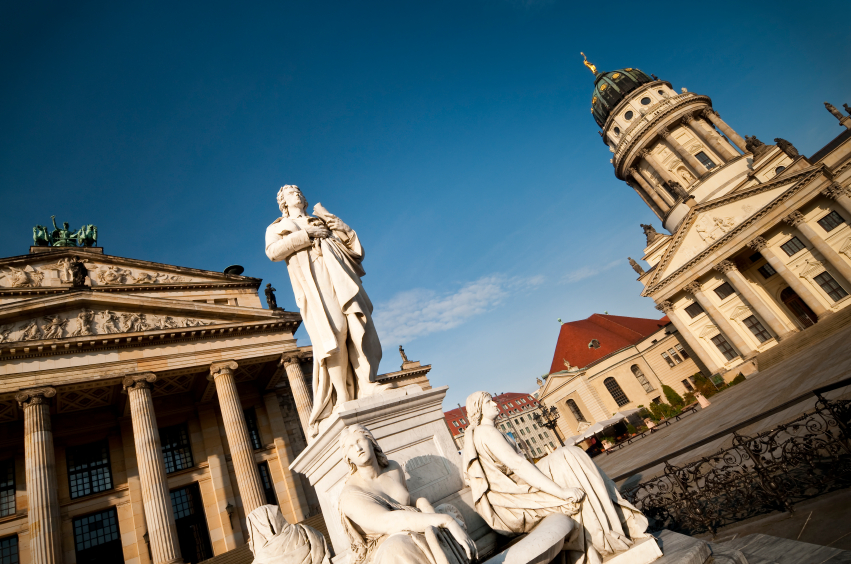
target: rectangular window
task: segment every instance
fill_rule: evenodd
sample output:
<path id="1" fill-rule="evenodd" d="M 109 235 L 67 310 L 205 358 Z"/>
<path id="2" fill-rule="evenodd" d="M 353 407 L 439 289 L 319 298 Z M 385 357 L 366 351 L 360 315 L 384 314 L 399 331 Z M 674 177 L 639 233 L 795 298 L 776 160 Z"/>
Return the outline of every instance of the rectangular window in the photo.
<path id="1" fill-rule="evenodd" d="M 554 449 L 555 449 L 553 442 L 549 442 L 549 446 Z"/>
<path id="2" fill-rule="evenodd" d="M 661 402 L 661 396 L 659 396 L 655 398 L 650 401 L 654 404 L 660 404 Z"/>
<path id="3" fill-rule="evenodd" d="M 693 303 L 686 307 L 685 310 L 690 316 L 692 318 L 694 318 L 703 312 L 703 308 L 696 302 Z"/>
<path id="4" fill-rule="evenodd" d="M 663 352 L 661 355 L 665 361 L 669 364 L 670 367 L 675 367 L 675 364 L 673 360 L 669 357 L 667 353 Z"/>
<path id="5" fill-rule="evenodd" d="M 459 425 L 459 423 L 456 419 L 456 421 L 453 421 L 453 425 L 456 427 L 460 426 Z"/>
<path id="6" fill-rule="evenodd" d="M 533 423 L 532 425 L 533 429 L 537 430 L 538 428 L 538 426 L 537 425 Z"/>
<path id="7" fill-rule="evenodd" d="M 183 424 L 173 426 L 160 429 L 160 436 L 162 449 L 165 465 L 166 473 L 172 473 L 176 471 L 192 467 L 194 465 L 192 457 L 187 426 Z"/>
<path id="8" fill-rule="evenodd" d="M 519 420 L 522 424 L 524 422 L 524 418 L 522 417 L 520 417 Z"/>
<path id="9" fill-rule="evenodd" d="M 15 495 L 16 491 L 15 480 L 15 462 L 13 458 L 5 461 L 0 462 L 0 517 L 12 515 L 16 512 L 16 508 Z"/>
<path id="10" fill-rule="evenodd" d="M 10 536 L 0 539 L 0 564 L 18 564 L 19 560 L 18 553 L 18 539 L 17 535 Z"/>
<path id="11" fill-rule="evenodd" d="M 680 353 L 680 356 L 684 359 L 688 359 L 690 358 L 687 352 L 682 345 L 678 344 L 676 345 L 675 346 L 676 350 Z"/>
<path id="12" fill-rule="evenodd" d="M 104 511 L 73 519 L 73 525 L 76 557 L 77 563 L 108 562 L 115 562 L 117 558 L 123 558 L 123 554 L 115 508 L 111 508 Z"/>
<path id="13" fill-rule="evenodd" d="M 699 151 L 695 156 L 706 168 L 708 170 L 714 169 L 716 165 L 711 159 L 704 151 Z"/>
<path id="14" fill-rule="evenodd" d="M 843 223 L 844 223 L 844 219 L 835 211 L 831 211 L 831 212 L 816 222 L 827 232 L 831 231 Z"/>
<path id="15" fill-rule="evenodd" d="M 830 297 L 833 301 L 837 301 L 849 294 L 835 281 L 835 279 L 826 271 L 813 278 Z"/>
<path id="16" fill-rule="evenodd" d="M 531 440 L 533 444 L 537 444 L 537 442 L 535 438 L 534 437 L 530 437 L 530 441 Z"/>
<path id="17" fill-rule="evenodd" d="M 681 381 L 687 391 L 694 391 L 694 387 L 688 379 L 685 379 Z"/>
<path id="18" fill-rule="evenodd" d="M 521 435 L 525 435 L 526 433 L 524 429 L 522 428 L 520 429 Z"/>
<path id="19" fill-rule="evenodd" d="M 722 284 L 713 290 L 719 298 L 723 300 L 734 293 L 734 291 L 732 287 L 727 281 Z"/>
<path id="20" fill-rule="evenodd" d="M 772 337 L 765 329 L 756 317 L 752 315 L 742 321 L 750 330 L 759 341 L 760 343 L 764 343 Z"/>
<path id="21" fill-rule="evenodd" d="M 755 263 L 761 259 L 763 258 L 762 254 L 758 252 L 753 254 L 749 257 L 749 259 L 751 263 Z"/>
<path id="22" fill-rule="evenodd" d="M 723 335 L 719 334 L 711 338 L 711 340 L 722 354 L 727 361 L 734 359 L 739 355 L 735 351 L 729 344 Z"/>
<path id="23" fill-rule="evenodd" d="M 541 449 L 539 446 L 537 449 L 538 454 L 541 455 L 543 454 Z"/>
<path id="24" fill-rule="evenodd" d="M 677 364 L 682 363 L 682 360 L 677 352 L 672 348 L 667 350 L 669 351 L 668 352 L 673 359 Z"/>
<path id="25" fill-rule="evenodd" d="M 538 438 L 542 440 L 543 441 L 544 439 L 542 435 L 540 434 L 538 434 Z"/>
<path id="26" fill-rule="evenodd" d="M 270 505 L 278 505 L 277 497 L 275 492 L 273 483 L 272 481 L 268 462 L 263 462 L 257 465 L 262 485 L 265 495 L 266 503 Z"/>
<path id="27" fill-rule="evenodd" d="M 806 248 L 803 244 L 797 237 L 794 237 L 788 241 L 781 246 L 781 247 L 789 257 Z"/>
<path id="28" fill-rule="evenodd" d="M 767 279 L 776 274 L 776 271 L 772 268 L 770 264 L 766 264 L 756 270 L 761 274 L 764 279 Z"/>
<path id="29" fill-rule="evenodd" d="M 70 493 L 72 499 L 108 490 L 113 488 L 108 447 L 107 441 L 100 441 L 95 443 L 67 448 L 66 453 Z"/>
<path id="30" fill-rule="evenodd" d="M 244 409 L 245 418 L 249 436 L 253 449 L 258 449 L 262 448 L 257 421 L 256 412 L 254 408 Z"/>

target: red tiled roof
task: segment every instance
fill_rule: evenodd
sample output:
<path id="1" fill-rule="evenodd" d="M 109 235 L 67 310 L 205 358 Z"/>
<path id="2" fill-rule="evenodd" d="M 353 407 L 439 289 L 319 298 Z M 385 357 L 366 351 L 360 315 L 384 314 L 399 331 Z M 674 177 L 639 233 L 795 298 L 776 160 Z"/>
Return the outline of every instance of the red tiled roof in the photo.
<path id="1" fill-rule="evenodd" d="M 566 369 L 565 360 L 575 367 L 583 368 L 616 351 L 636 343 L 653 334 L 670 322 L 667 316 L 657 320 L 651 319 L 595 314 L 586 319 L 565 323 L 561 327 L 551 367 L 550 373 L 558 372 Z M 599 342 L 599 348 L 588 347 L 594 338 Z"/>
<path id="2" fill-rule="evenodd" d="M 529 394 L 521 393 L 504 393 L 491 396 L 499 407 L 500 414 L 508 414 L 513 410 L 521 410 L 528 406 L 537 407 L 537 402 L 534 397 Z M 444 412 L 446 423 L 453 435 L 458 435 L 461 430 L 469 426 L 469 420 L 467 416 L 466 406 Z M 452 422 L 464 417 L 466 423 L 462 423 L 460 427 L 455 427 Z M 503 408 L 509 402 L 513 403 L 513 407 Z M 517 403 L 518 398 L 526 400 L 524 403 Z"/>

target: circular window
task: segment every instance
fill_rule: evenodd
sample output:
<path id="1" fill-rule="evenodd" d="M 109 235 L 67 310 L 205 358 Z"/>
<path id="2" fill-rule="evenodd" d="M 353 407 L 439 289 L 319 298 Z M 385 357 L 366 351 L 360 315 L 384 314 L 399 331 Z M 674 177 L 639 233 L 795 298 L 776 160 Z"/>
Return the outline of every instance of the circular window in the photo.
<path id="1" fill-rule="evenodd" d="M 663 90 L 658 90 L 657 92 L 660 96 L 664 96 L 664 94 L 665 94 Z"/>
<path id="2" fill-rule="evenodd" d="M 649 97 L 645 97 L 640 100 L 640 101 L 642 105 L 648 105 L 651 103 L 651 99 Z"/>
<path id="3" fill-rule="evenodd" d="M 624 114 L 624 118 L 627 120 L 631 120 L 634 116 L 634 114 L 632 111 L 628 111 Z"/>
<path id="4" fill-rule="evenodd" d="M 619 135 L 620 134 L 620 130 L 618 126 L 614 127 L 614 130 L 615 134 Z"/>

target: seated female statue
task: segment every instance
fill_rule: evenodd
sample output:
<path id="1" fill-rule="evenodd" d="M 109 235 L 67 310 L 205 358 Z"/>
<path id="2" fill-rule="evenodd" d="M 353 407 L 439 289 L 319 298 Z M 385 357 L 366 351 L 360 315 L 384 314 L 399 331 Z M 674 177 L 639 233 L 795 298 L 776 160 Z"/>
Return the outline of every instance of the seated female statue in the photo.
<path id="1" fill-rule="evenodd" d="M 499 408 L 488 393 L 476 392 L 468 397 L 466 405 L 470 426 L 465 436 L 463 455 L 464 478 L 471 487 L 476 510 L 495 531 L 508 535 L 527 533 L 549 514 L 559 512 L 569 515 L 579 524 L 567 538 L 564 550 L 568 551 L 574 564 L 596 564 L 602 562 L 602 555 L 627 550 L 637 538 L 646 538 L 647 520 L 637 509 L 622 498 L 611 480 L 597 467 L 586 453 L 577 447 L 561 447 L 534 465 L 525 458 L 502 434 L 494 425 L 494 420 L 499 414 Z"/>
<path id="2" fill-rule="evenodd" d="M 339 504 L 343 525 L 351 541 L 352 564 L 368 563 L 383 564 L 466 564 L 476 556 L 476 547 L 463 526 L 450 515 L 435 512 L 424 498 L 417 500 L 417 507 L 412 507 L 403 469 L 398 463 L 388 460 L 370 431 L 362 425 L 352 425 L 341 431 L 340 448 L 352 471 L 341 493 Z"/>
<path id="3" fill-rule="evenodd" d="M 249 537 L 249 547 L 254 556 L 254 564 L 330 564 L 329 555 L 324 537 L 313 528 L 299 524 L 288 524 L 277 505 L 263 505 L 252 511 L 247 518 Z"/>

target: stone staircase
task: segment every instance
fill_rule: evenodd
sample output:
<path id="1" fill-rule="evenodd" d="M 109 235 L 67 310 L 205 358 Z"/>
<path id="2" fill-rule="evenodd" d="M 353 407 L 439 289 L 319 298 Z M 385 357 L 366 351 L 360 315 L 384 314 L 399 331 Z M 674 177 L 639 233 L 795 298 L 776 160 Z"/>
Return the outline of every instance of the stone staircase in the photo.
<path id="1" fill-rule="evenodd" d="M 655 535 L 665 556 L 657 560 L 652 564 L 832 564 L 851 563 L 851 552 L 833 548 L 761 534 L 748 535 L 725 542 L 708 542 L 695 538 L 665 530 Z"/>
<path id="2" fill-rule="evenodd" d="M 846 307 L 821 320 L 811 327 L 788 336 L 775 346 L 763 352 L 756 356 L 757 367 L 761 372 L 804 350 L 810 346 L 827 338 L 851 324 L 851 307 Z"/>

